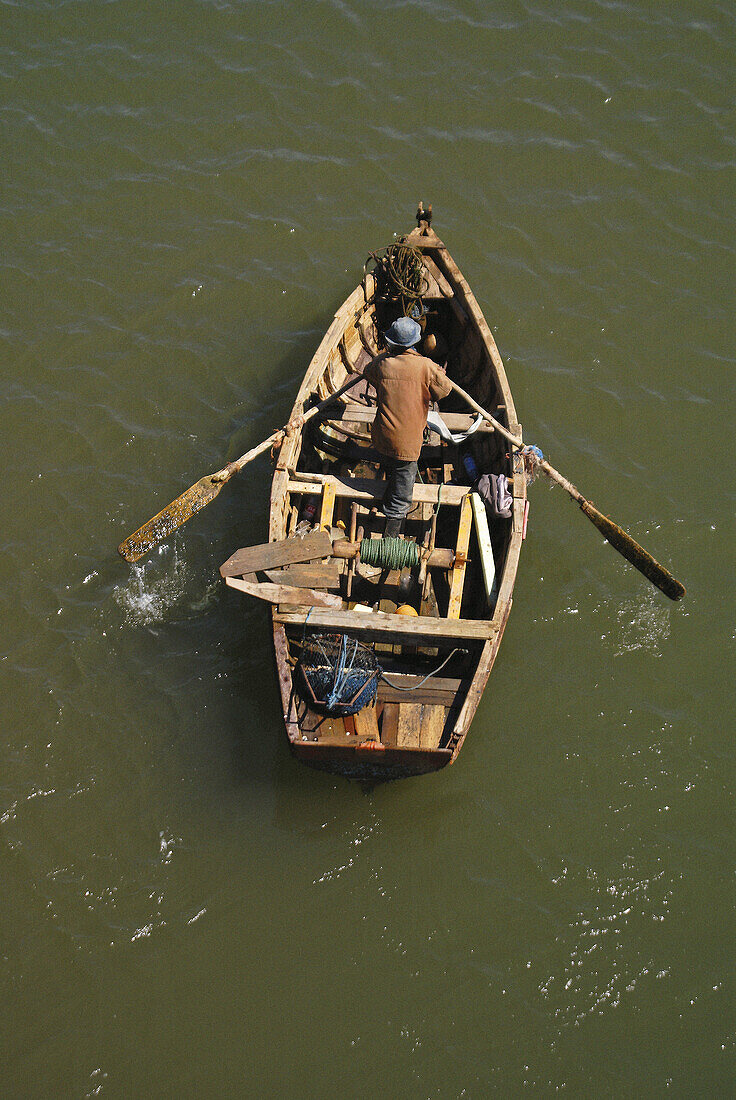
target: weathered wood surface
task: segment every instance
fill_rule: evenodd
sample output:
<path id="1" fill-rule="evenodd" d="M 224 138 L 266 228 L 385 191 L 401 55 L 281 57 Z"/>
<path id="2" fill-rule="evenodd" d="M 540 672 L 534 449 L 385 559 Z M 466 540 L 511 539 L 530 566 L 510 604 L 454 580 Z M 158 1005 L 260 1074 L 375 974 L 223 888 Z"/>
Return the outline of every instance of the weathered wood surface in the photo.
<path id="1" fill-rule="evenodd" d="M 252 582 L 244 580 L 236 576 L 226 576 L 225 581 L 228 586 L 243 593 L 273 604 L 291 604 L 304 607 L 311 607 L 342 608 L 343 604 L 341 597 L 327 592 L 306 588 L 301 588 L 267 582 Z"/>
<path id="2" fill-rule="evenodd" d="M 436 750 L 441 740 L 448 711 L 446 706 L 435 704 L 427 704 L 420 701 L 404 701 L 400 704 L 388 703 L 384 705 L 381 733 L 381 739 L 384 745 L 404 749 L 415 749 Z"/>
<path id="3" fill-rule="evenodd" d="M 425 617 L 418 632 L 418 621 L 390 615 L 366 614 L 356 630 L 356 616 L 344 611 L 317 608 L 310 614 L 309 626 L 344 631 L 360 638 L 375 637 L 395 642 L 411 638 L 411 644 L 431 644 L 446 653 L 454 644 L 466 645 L 477 657 L 473 677 L 464 679 L 456 695 L 432 677 L 413 700 L 424 707 L 420 747 L 400 749 L 391 746 L 391 736 L 398 737 L 399 711 L 407 696 L 401 695 L 381 683 L 377 713 L 384 749 L 358 755 L 389 761 L 418 759 L 417 772 L 441 767 L 457 754 L 496 655 L 510 606 L 521 542 L 520 525 L 525 487 L 521 473 L 517 479 L 513 520 L 496 580 L 498 595 L 493 622 Z M 511 431 L 517 430 L 515 411 L 502 362 L 489 328 L 468 285 L 440 239 L 431 231 L 410 234 L 408 242 L 428 252 L 428 268 L 440 292 L 453 291 L 447 301 L 463 324 L 477 333 L 485 350 L 476 371 L 465 374 L 470 392 L 487 404 L 488 393 L 506 403 L 506 421 Z M 314 393 L 334 392 L 360 346 L 374 354 L 372 307 L 360 285 L 339 309 L 308 369 L 293 409 L 296 416 L 310 406 Z M 361 510 L 382 499 L 386 484 L 368 479 L 349 479 L 295 474 L 302 440 L 296 433 L 282 447 L 272 494 L 271 537 L 282 537 L 293 494 L 322 493 L 326 481 L 334 483 L 336 503 L 346 497 L 358 501 Z M 291 709 L 286 724 L 296 754 L 311 758 L 348 763 L 356 755 L 355 736 L 334 737 L 342 744 L 328 745 L 295 737 Z M 280 685 L 286 714 L 286 687 L 291 683 L 285 627 L 304 624 L 306 610 L 273 612 Z M 444 484 L 439 492 L 436 486 L 417 486 L 413 504 L 441 504 L 460 505 L 468 490 L 464 487 Z M 455 723 L 448 750 L 424 749 L 421 741 L 425 724 L 434 737 L 443 715 L 427 707 L 441 708 L 445 712 L 444 729 Z M 372 408 L 357 404 L 357 396 L 350 403 L 358 412 L 355 422 L 368 425 L 375 414 Z M 349 412 L 336 406 L 333 419 L 350 420 Z M 449 414 L 446 418 L 452 430 L 464 430 L 465 424 L 455 426 L 449 418 L 465 414 Z M 484 448 L 493 439 L 484 434 Z"/>
<path id="4" fill-rule="evenodd" d="M 413 644 L 428 644 L 474 642 L 485 641 L 492 633 L 491 623 L 484 621 L 422 617 L 418 618 L 374 612 L 369 615 L 346 611 L 315 610 L 309 616 L 309 626 L 346 632 L 364 639 L 392 641 L 410 638 Z M 286 625 L 303 626 L 308 613 L 301 611 L 275 613 L 275 620 Z"/>
<path id="5" fill-rule="evenodd" d="M 284 584 L 300 588 L 330 589 L 339 587 L 342 573 L 339 561 L 333 560 L 325 564 L 319 562 L 303 564 L 294 564 L 281 569 L 263 570 L 270 581 L 276 584 Z"/>
<path id="6" fill-rule="evenodd" d="M 295 756 L 307 762 L 312 762 L 319 767 L 320 760 L 339 765 L 342 760 L 349 765 L 355 760 L 355 755 L 359 754 L 373 763 L 407 769 L 407 772 L 417 774 L 436 770 L 451 762 L 452 752 L 445 748 L 431 750 L 408 746 L 404 748 L 392 747 L 383 742 L 385 751 L 363 750 L 354 735 L 344 740 L 340 738 L 321 738 L 317 740 L 295 741 L 292 746 Z"/>
<path id="7" fill-rule="evenodd" d="M 352 404 L 347 404 L 341 407 L 337 404 L 334 411 L 330 409 L 321 419 L 326 423 L 333 422 L 346 422 L 366 424 L 371 423 L 375 418 L 378 408 Z M 440 415 L 452 432 L 467 431 L 475 421 L 475 415 L 462 413 L 440 411 Z M 477 429 L 478 433 L 494 430 L 492 426 L 484 422 Z"/>
<path id="8" fill-rule="evenodd" d="M 356 736 L 360 740 L 369 739 L 377 741 L 380 740 L 376 709 L 373 705 L 365 708 L 353 716 Z"/>
<path id="9" fill-rule="evenodd" d="M 468 688 L 470 681 L 462 679 L 432 676 L 422 686 L 418 687 L 425 676 L 410 674 L 390 674 L 390 681 L 382 679 L 378 687 L 378 700 L 387 703 L 400 703 L 411 699 L 427 704 L 440 704 L 448 707 L 456 702 Z M 411 691 L 404 690 L 408 688 L 415 689 Z"/>
<path id="10" fill-rule="evenodd" d="M 460 616 L 466 569 L 466 559 L 468 551 L 473 517 L 471 502 L 472 493 L 467 493 L 462 503 L 460 515 L 458 536 L 456 549 L 457 559 L 452 570 L 448 611 L 448 618 L 457 620 Z"/>
<path id="11" fill-rule="evenodd" d="M 495 380 L 508 415 L 508 427 L 511 432 L 518 434 L 519 425 L 516 419 L 515 408 L 502 359 L 490 328 L 469 285 L 446 249 L 442 254 L 438 265 L 459 290 L 462 296 L 462 303 L 481 337 L 490 357 L 495 376 Z M 457 294 L 451 301 L 457 302 Z"/>
<path id="12" fill-rule="evenodd" d="M 319 524 L 321 529 L 329 529 L 332 523 L 334 511 L 336 495 L 334 486 L 330 483 L 325 483 L 323 487 L 320 516 Z"/>
<path id="13" fill-rule="evenodd" d="M 431 704 L 425 704 L 423 707 L 420 732 L 420 744 L 422 748 L 434 749 L 438 747 L 444 730 L 448 709 L 445 705 Z"/>
<path id="14" fill-rule="evenodd" d="M 432 279 L 438 291 L 438 295 L 445 298 L 452 298 L 454 293 L 450 284 L 447 279 L 430 256 L 426 254 L 423 258 L 423 264 L 427 272 Z"/>
<path id="15" fill-rule="evenodd" d="M 331 556 L 332 552 L 332 543 L 329 533 L 325 531 L 320 531 L 302 538 L 294 538 L 243 548 L 235 552 L 220 568 L 221 577 L 237 576 L 286 565 L 292 563 L 305 562 Z"/>
<path id="16" fill-rule="evenodd" d="M 289 647 L 285 629 L 280 623 L 273 623 L 273 638 L 278 680 L 282 706 L 282 713 L 287 735 L 290 741 L 296 740 L 300 734 L 296 707 L 297 699 L 292 689 L 292 677 L 289 662 Z"/>
<path id="17" fill-rule="evenodd" d="M 397 744 L 398 748 L 407 747 L 420 747 L 421 735 L 421 719 L 423 707 L 421 703 L 404 702 L 399 707 L 397 738 Z"/>
<path id="18" fill-rule="evenodd" d="M 334 485 L 337 498 L 382 500 L 386 490 L 386 482 L 378 479 L 341 477 L 327 474 L 310 474 L 297 471 L 291 475 L 287 488 L 289 492 L 305 493 L 309 495 L 321 493 L 323 485 L 327 482 Z M 468 486 L 461 486 L 444 484 L 436 485 L 416 483 L 413 489 L 412 499 L 414 503 L 436 503 L 439 497 L 442 505 L 460 505 L 469 490 Z"/>
<path id="19" fill-rule="evenodd" d="M 399 716 L 399 703 L 387 702 L 383 708 L 381 727 L 381 741 L 388 747 L 395 747 L 397 743 L 398 726 Z"/>
<path id="20" fill-rule="evenodd" d="M 315 744 L 323 741 L 354 748 L 356 743 L 355 728 L 351 717 L 331 716 L 308 708 L 301 719 L 300 730 L 300 735 L 305 735 Z M 300 736 L 298 743 L 302 743 Z"/>

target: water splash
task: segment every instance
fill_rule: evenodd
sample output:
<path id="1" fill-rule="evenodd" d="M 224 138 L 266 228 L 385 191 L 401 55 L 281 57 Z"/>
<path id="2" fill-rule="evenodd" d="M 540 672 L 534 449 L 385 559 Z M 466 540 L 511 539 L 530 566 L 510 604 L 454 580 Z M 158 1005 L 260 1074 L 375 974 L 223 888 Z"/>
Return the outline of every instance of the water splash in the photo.
<path id="1" fill-rule="evenodd" d="M 614 655 L 618 656 L 641 649 L 649 652 L 656 656 L 662 656 L 662 645 L 670 635 L 670 608 L 664 605 L 660 598 L 650 589 L 643 598 L 626 600 L 617 611 L 618 626 L 615 651 Z"/>
<path id="2" fill-rule="evenodd" d="M 128 583 L 117 587 L 112 595 L 123 611 L 127 624 L 133 626 L 150 626 L 159 623 L 187 618 L 192 614 L 199 614 L 209 605 L 219 587 L 217 580 L 211 580 L 204 587 L 189 565 L 180 558 L 176 548 L 161 547 L 153 559 L 141 564 L 132 565 Z"/>

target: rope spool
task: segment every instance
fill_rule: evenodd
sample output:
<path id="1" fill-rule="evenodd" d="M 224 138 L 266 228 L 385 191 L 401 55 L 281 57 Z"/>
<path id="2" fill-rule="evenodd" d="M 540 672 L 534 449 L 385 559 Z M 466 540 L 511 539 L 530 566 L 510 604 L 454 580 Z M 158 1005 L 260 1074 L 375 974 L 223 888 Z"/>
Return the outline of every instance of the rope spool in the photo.
<path id="1" fill-rule="evenodd" d="M 378 539 L 363 538 L 360 544 L 360 560 L 370 566 L 375 566 L 389 570 L 401 570 L 405 568 L 413 568 L 419 565 L 420 561 L 419 546 L 414 542 L 398 538 Z"/>

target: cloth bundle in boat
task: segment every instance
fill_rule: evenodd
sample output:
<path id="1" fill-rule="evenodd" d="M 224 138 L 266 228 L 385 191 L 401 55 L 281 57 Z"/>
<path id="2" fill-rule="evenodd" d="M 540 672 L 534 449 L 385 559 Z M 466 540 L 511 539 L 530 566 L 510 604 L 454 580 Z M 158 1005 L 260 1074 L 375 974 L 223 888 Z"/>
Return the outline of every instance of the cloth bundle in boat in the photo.
<path id="1" fill-rule="evenodd" d="M 375 700 L 380 669 L 375 654 L 368 646 L 343 634 L 315 634 L 303 641 L 299 667 L 309 693 L 315 706 L 322 708 L 329 713 L 342 716 L 355 714 Z"/>
<path id="2" fill-rule="evenodd" d="M 434 410 L 430 410 L 427 416 L 427 431 L 437 433 L 446 441 L 456 445 L 461 443 L 477 431 L 484 421 L 483 415 L 478 414 L 475 420 L 466 432 L 455 433 L 451 432 L 440 413 Z"/>
<path id="3" fill-rule="evenodd" d="M 480 477 L 474 489 L 481 497 L 486 505 L 486 509 L 490 517 L 510 518 L 513 506 L 513 497 L 509 489 L 508 478 L 504 475 L 491 475 L 485 474 Z"/>

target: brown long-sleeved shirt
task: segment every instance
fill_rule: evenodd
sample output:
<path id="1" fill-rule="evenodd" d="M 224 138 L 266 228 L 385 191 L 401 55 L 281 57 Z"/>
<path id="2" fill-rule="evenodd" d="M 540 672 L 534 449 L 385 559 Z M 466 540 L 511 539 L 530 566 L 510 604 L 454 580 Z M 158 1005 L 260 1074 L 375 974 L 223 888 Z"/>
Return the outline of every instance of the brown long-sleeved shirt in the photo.
<path id="1" fill-rule="evenodd" d="M 383 455 L 403 461 L 413 461 L 419 458 L 430 400 L 440 400 L 452 391 L 444 374 L 434 362 L 412 349 L 397 354 L 384 353 L 376 357 L 364 370 L 364 377 L 375 387 L 378 397 L 378 408 L 371 432 L 373 446 Z"/>

